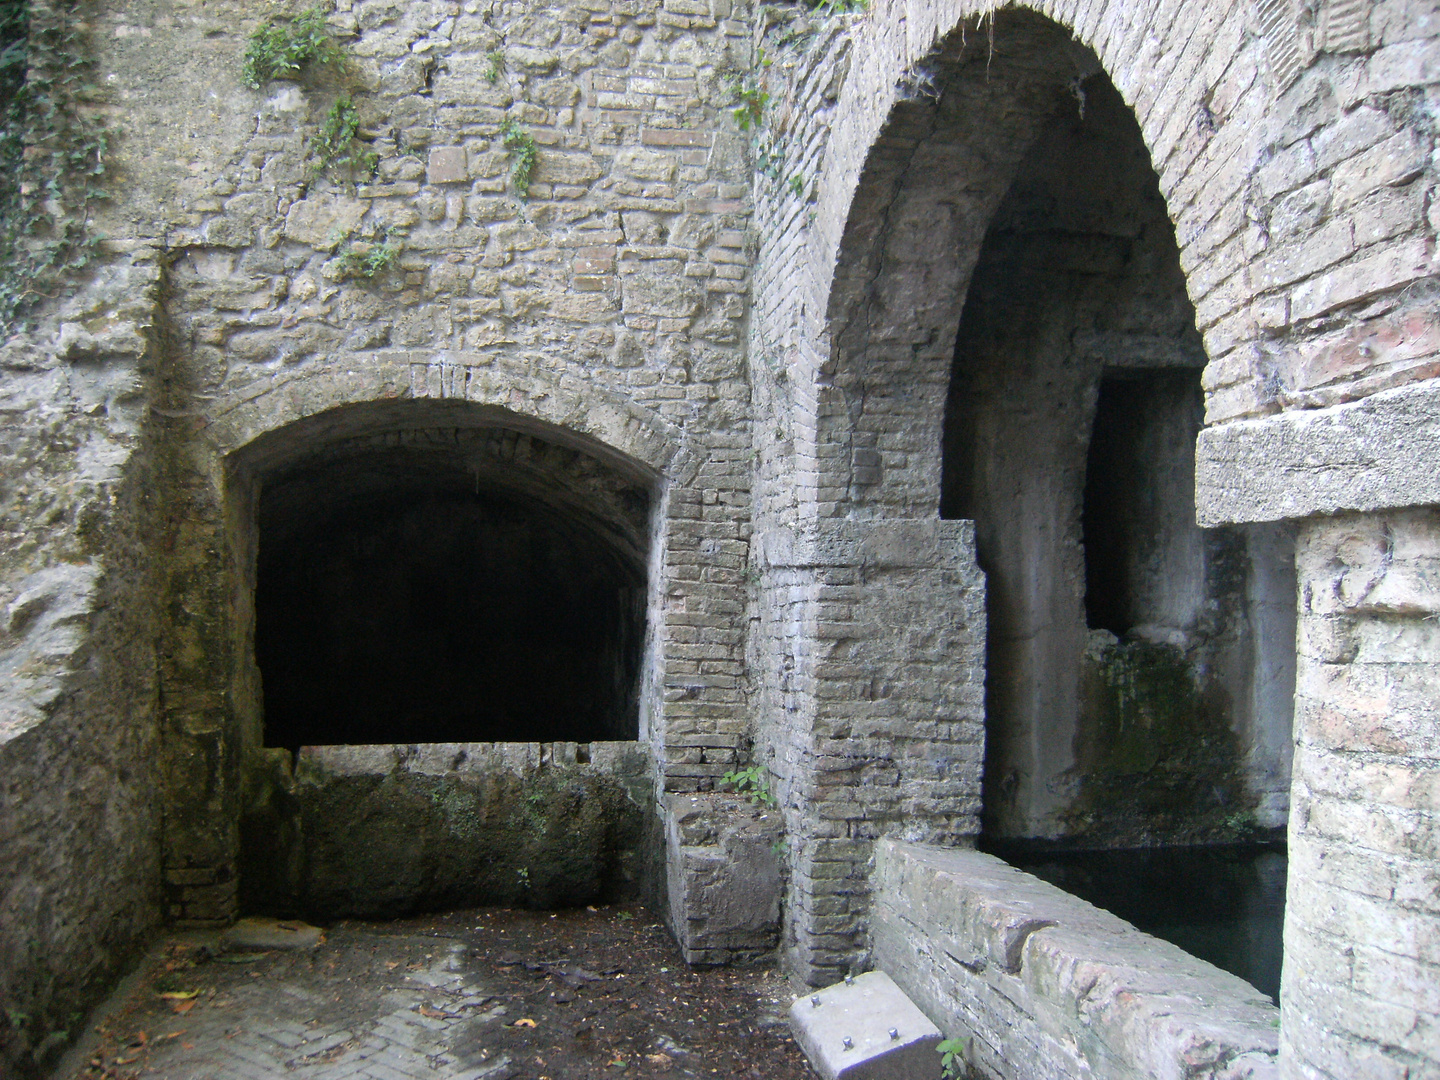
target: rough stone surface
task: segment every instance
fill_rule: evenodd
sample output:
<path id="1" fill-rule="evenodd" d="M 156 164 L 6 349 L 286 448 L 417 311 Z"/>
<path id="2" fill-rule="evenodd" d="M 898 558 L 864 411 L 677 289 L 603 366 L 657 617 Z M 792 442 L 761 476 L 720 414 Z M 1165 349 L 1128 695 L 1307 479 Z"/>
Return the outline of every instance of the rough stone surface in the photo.
<path id="1" fill-rule="evenodd" d="M 979 852 L 928 847 L 887 840 L 876 846 L 875 962 L 952 1037 L 969 1038 L 970 1060 L 988 1076 L 1049 1080 L 1062 1077 L 1268 1079 L 1277 1076 L 1278 1012 L 1264 995 L 1240 980 L 1040 880 Z"/>
<path id="2" fill-rule="evenodd" d="M 939 1080 L 942 1062 L 936 1048 L 942 1038 L 939 1030 L 892 981 L 883 971 L 869 972 L 796 999 L 789 1012 L 791 1028 L 813 1066 L 825 1080 Z"/>
<path id="3" fill-rule="evenodd" d="M 1440 509 L 1427 509 L 1313 519 L 1302 527 L 1297 556 L 1301 585 L 1294 808 L 1291 818 L 1281 1007 L 1285 1075 L 1293 1077 L 1363 1075 L 1386 1077 L 1440 1075 L 1440 839 L 1440 714 L 1435 689 L 1440 673 Z"/>
<path id="4" fill-rule="evenodd" d="M 730 0 L 463 3 L 338 0 L 331 18 L 376 176 L 316 174 L 312 139 L 340 89 L 323 79 L 243 87 L 245 40 L 272 8 L 253 0 L 183 10 L 166 0 L 87 8 L 97 109 L 109 119 L 112 200 L 93 209 L 104 244 L 77 292 L 48 300 L 0 349 L 0 1014 L 4 1068 L 24 1073 L 160 919 L 221 925 L 235 917 L 246 786 L 262 778 L 263 683 L 253 655 L 254 512 L 266 480 L 339 440 L 501 430 L 584 453 L 645 487 L 646 637 L 636 692 L 653 798 L 707 792 L 737 763 L 768 769 L 786 831 L 781 947 L 791 970 L 820 984 L 870 962 L 873 854 L 883 836 L 962 845 L 980 828 L 984 741 L 985 584 L 969 522 L 938 520 L 947 385 L 966 296 L 987 230 L 1045 121 L 1079 105 L 1088 78 L 1103 69 L 1135 116 L 1165 207 L 1205 355 L 1198 505 L 1201 523 L 1299 518 L 1320 552 L 1331 527 L 1364 531 L 1377 569 L 1425 529 L 1391 509 L 1433 507 L 1435 330 L 1437 23 L 1427 0 L 1316 3 L 1041 0 L 1026 10 L 958 0 L 879 0 L 862 16 L 766 10 Z M 1364 609 L 1353 641 L 1306 607 L 1334 591 L 1343 552 L 1300 571 L 1301 649 L 1332 650 L 1299 672 L 1295 882 L 1287 974 L 1285 1069 L 1320 1080 L 1434 1070 L 1433 810 L 1424 730 L 1437 678 L 1426 652 L 1427 600 Z M 524 126 L 539 151 L 528 193 L 515 190 L 502 121 Z M 759 132 L 736 126 L 735 78 L 770 95 Z M 1347 749 L 1355 718 L 1392 756 L 1371 760 Z M 396 257 L 369 279 L 354 268 L 388 241 Z"/>
<path id="5" fill-rule="evenodd" d="M 784 821 L 777 810 L 733 794 L 669 795 L 666 816 L 666 848 L 668 875 L 669 921 L 688 963 L 713 964 L 751 959 L 773 950 L 778 940 L 782 885 L 780 847 Z"/>
<path id="6" fill-rule="evenodd" d="M 655 890 L 642 849 L 655 841 L 647 754 L 635 742 L 586 744 L 494 743 L 304 747 L 292 775 L 286 750 L 270 750 L 270 774 L 252 767 L 241 824 L 240 902 L 249 911 L 316 918 L 398 916 L 416 911 L 493 904 L 557 907 L 636 897 Z"/>
<path id="7" fill-rule="evenodd" d="M 320 928 L 297 920 L 284 920 L 251 916 L 241 919 L 218 936 L 221 949 L 232 951 L 252 951 L 310 949 L 318 947 L 324 939 Z"/>

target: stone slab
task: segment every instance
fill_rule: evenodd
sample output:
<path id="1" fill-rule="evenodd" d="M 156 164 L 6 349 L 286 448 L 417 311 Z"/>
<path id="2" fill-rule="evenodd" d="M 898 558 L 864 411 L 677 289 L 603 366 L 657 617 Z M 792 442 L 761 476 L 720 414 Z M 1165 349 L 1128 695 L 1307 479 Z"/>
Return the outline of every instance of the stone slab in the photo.
<path id="1" fill-rule="evenodd" d="M 1295 519 L 1347 511 L 1366 511 L 1440 503 L 1440 472 L 1434 465 L 1440 458 L 1440 379 L 1379 393 L 1363 400 L 1322 410 L 1291 411 L 1262 419 L 1225 424 L 1202 431 L 1197 442 L 1196 499 L 1199 525 L 1205 527 L 1234 523 Z"/>
<path id="2" fill-rule="evenodd" d="M 220 945 L 224 951 L 260 951 L 294 949 L 314 949 L 323 942 L 323 933 L 320 928 L 297 920 L 281 920 L 259 917 L 248 917 L 240 920 L 220 935 Z"/>
<path id="3" fill-rule="evenodd" d="M 942 1037 L 941 1032 L 884 972 L 873 971 L 796 999 L 790 1010 L 790 1023 L 797 1041 L 818 1073 L 827 1080 L 923 1080 L 941 1077 L 940 1056 L 936 1049 Z"/>

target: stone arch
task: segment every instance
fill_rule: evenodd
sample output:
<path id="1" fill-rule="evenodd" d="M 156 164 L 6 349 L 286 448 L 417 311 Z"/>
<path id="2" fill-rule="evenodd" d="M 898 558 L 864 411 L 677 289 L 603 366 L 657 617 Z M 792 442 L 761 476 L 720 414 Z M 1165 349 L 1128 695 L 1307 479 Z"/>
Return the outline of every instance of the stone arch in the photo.
<path id="1" fill-rule="evenodd" d="M 1171 18 L 1161 4 L 1109 5 L 1097 2 L 1041 2 L 1023 6 L 880 3 L 856 39 L 833 123 L 807 255 L 807 310 L 812 342 L 813 414 L 801 429 L 814 432 L 813 514 L 842 517 L 853 488 L 874 487 L 885 454 L 853 419 L 879 380 L 859 374 L 876 308 L 904 304 L 912 298 L 887 286 L 887 269 L 902 261 L 923 270 L 927 286 L 908 334 L 873 343 L 889 350 L 882 362 L 913 401 L 916 382 L 939 382 L 978 244 L 1027 144 L 1024 130 L 1071 81 L 1102 70 L 1109 75 L 1138 120 L 1181 244 L 1183 265 L 1212 357 L 1234 347 L 1247 324 L 1251 293 L 1229 238 L 1234 224 L 1198 191 L 1213 178 L 1230 188 L 1255 153 L 1245 123 L 1223 123 L 1260 76 L 1259 44 L 1245 40 L 1243 22 L 1227 4 L 1208 2 L 1184 21 Z M 938 502 L 938 478 L 924 475 L 881 497 L 891 508 L 860 513 L 930 513 Z M 978 159 L 939 144 L 968 130 L 983 151 Z M 946 94 L 966 93 L 969 115 L 946 114 Z M 954 170 L 968 167 L 964 205 L 952 201 Z M 914 420 L 929 429 L 939 418 L 921 409 Z M 913 353 L 898 367 L 890 358 L 902 345 Z M 968 63 L 979 79 L 955 81 Z M 950 171 L 945 181 L 931 188 L 937 169 Z M 1050 49 L 1025 52 L 1044 38 Z"/>
<path id="2" fill-rule="evenodd" d="M 163 850 L 172 908 L 178 918 L 201 921 L 227 918 L 235 913 L 238 839 L 246 783 L 275 764 L 263 746 L 264 717 L 254 638 L 257 517 L 265 478 L 282 473 L 328 446 L 427 439 L 465 442 L 473 457 L 487 454 L 484 441 L 501 443 L 487 477 L 501 480 L 516 445 L 536 447 L 536 456 L 581 463 L 547 491 L 528 481 L 502 486 L 496 497 L 529 502 L 541 513 L 583 529 L 634 571 L 639 641 L 633 706 L 655 784 L 665 772 L 665 656 L 671 646 L 663 602 L 676 544 L 684 545 L 684 503 L 705 448 L 692 448 L 683 433 L 649 410 L 592 382 L 581 368 L 548 366 L 518 358 L 455 352 L 430 354 L 384 352 L 355 354 L 285 372 L 217 399 L 166 405 L 173 443 L 167 447 L 169 547 L 178 553 L 166 570 L 168 659 L 164 669 L 167 832 Z M 643 492 L 645 505 L 637 517 L 624 511 L 621 487 Z M 588 739 L 636 738 L 631 735 L 591 734 Z M 578 741 L 558 732 L 547 739 Z"/>
<path id="3" fill-rule="evenodd" d="M 655 415 L 572 374 L 504 358 L 453 353 L 430 357 L 373 355 L 315 367 L 267 385 L 261 394 L 219 404 L 203 436 L 224 463 L 228 531 L 236 580 L 236 701 L 241 707 L 241 730 L 253 741 L 260 727 L 254 671 L 245 668 L 253 653 L 253 552 L 245 527 L 257 512 L 256 494 L 259 482 L 327 444 L 378 438 L 403 430 L 498 432 L 565 450 L 597 463 L 617 483 L 629 483 L 649 494 L 648 521 L 624 521 L 611 500 L 576 489 L 542 497 L 567 513 L 588 520 L 638 567 L 645 578 L 646 641 L 638 689 L 641 737 L 657 740 L 660 726 L 662 664 L 656 635 L 670 537 L 671 487 L 685 484 L 695 472 L 691 451 L 673 428 Z"/>
<path id="4" fill-rule="evenodd" d="M 683 483 L 694 471 L 691 455 L 679 431 L 652 412 L 615 395 L 582 376 L 580 370 L 561 372 L 520 359 L 465 353 L 381 355 L 360 353 L 341 361 L 305 367 L 290 376 L 267 380 L 252 393 L 241 392 L 207 409 L 206 437 L 217 453 L 227 457 L 255 444 L 261 454 L 267 435 L 276 429 L 361 403 L 372 403 L 371 424 L 385 424 L 383 406 L 394 408 L 404 401 L 437 400 L 472 427 L 505 413 L 507 425 L 533 429 L 538 434 L 592 454 L 623 470 Z M 343 423 L 362 424 L 361 413 L 343 420 L 337 411 L 333 418 Z"/>
<path id="5" fill-rule="evenodd" d="M 971 842 L 980 830 L 984 713 L 985 590 L 968 521 L 940 520 L 942 431 L 957 334 L 968 288 L 988 228 L 1044 124 L 1060 110 L 1079 108 L 1086 78 L 1109 72 L 1160 174 L 1168 226 L 1193 207 L 1195 184 L 1217 165 L 1205 153 L 1241 159 L 1246 132 L 1227 128 L 1224 139 L 1189 141 L 1200 102 L 1224 103 L 1254 82 L 1257 55 L 1209 4 L 1198 25 L 1175 26 L 1154 7 L 1042 4 L 977 11 L 950 4 L 917 6 L 881 4 L 857 32 L 831 127 L 814 224 L 808 233 L 802 346 L 792 368 L 799 416 L 794 424 L 800 495 L 796 516 L 800 535 L 813 534 L 814 548 L 768 556 L 775 581 L 787 575 L 807 581 L 816 638 L 804 676 L 808 693 L 792 712 L 803 719 L 785 731 L 790 790 L 805 793 L 817 840 L 793 861 L 798 896 L 793 964 L 813 981 L 824 981 L 868 948 L 865 903 L 853 900 L 828 934 L 809 927 L 805 911 L 825 905 L 837 862 L 850 864 L 843 877 L 864 879 L 869 841 L 888 832 L 932 843 Z M 1225 255 L 1193 254 L 1180 235 L 1182 267 L 1201 282 L 1185 284 L 1197 298 L 1228 276 Z M 868 784 L 863 769 L 885 770 L 885 786 Z M 1232 290 L 1226 302 L 1239 307 L 1246 295 Z"/>

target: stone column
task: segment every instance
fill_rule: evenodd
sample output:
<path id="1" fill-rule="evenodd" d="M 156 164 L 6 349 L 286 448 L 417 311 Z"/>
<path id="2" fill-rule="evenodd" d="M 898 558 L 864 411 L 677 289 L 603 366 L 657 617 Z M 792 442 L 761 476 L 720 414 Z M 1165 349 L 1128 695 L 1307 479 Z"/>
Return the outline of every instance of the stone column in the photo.
<path id="1" fill-rule="evenodd" d="M 1440 1075 L 1440 699 L 1440 508 L 1312 518 L 1302 525 L 1297 550 L 1299 593 L 1298 664 L 1282 1011 L 1282 1075 L 1289 1078 L 1344 1080 Z"/>
<path id="2" fill-rule="evenodd" d="M 908 519 L 877 522 L 827 521 L 782 543 L 773 535 L 764 547 L 768 574 L 795 597 L 797 631 L 793 688 L 795 720 L 783 728 L 784 796 L 789 826 L 790 885 L 787 916 L 787 964 L 814 986 L 869 967 L 870 876 L 875 840 L 887 834 L 918 842 L 969 845 L 978 831 L 983 746 L 984 578 L 975 561 L 972 522 Z"/>

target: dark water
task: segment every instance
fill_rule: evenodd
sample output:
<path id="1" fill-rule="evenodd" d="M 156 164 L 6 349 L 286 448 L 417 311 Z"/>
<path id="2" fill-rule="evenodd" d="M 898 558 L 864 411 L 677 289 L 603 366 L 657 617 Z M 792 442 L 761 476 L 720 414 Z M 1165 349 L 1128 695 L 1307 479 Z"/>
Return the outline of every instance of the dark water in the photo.
<path id="1" fill-rule="evenodd" d="M 1235 974 L 1278 1001 L 1282 950 L 1281 944 L 1287 859 L 1283 843 L 1106 851 L 1041 852 L 1005 847 L 991 847 L 992 852 L 1022 869 L 1119 916 L 1143 930 Z"/>

